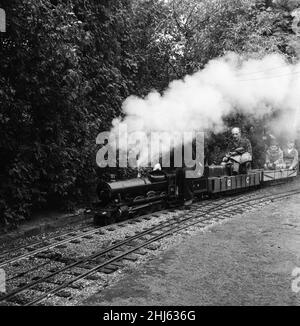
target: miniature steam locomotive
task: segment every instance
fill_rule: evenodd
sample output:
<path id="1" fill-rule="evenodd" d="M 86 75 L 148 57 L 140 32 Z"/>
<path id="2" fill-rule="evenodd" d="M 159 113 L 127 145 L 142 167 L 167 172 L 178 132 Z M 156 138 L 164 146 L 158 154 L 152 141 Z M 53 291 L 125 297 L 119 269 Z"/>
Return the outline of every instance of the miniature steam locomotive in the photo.
<path id="1" fill-rule="evenodd" d="M 160 210 L 167 207 L 173 207 L 178 205 L 178 186 L 175 172 L 154 171 L 149 173 L 147 177 L 129 179 L 120 181 L 106 182 L 99 182 L 97 189 L 98 201 L 95 208 L 94 222 L 98 225 L 104 225 L 125 219 L 138 214 L 148 213 L 155 210 Z M 289 170 L 285 169 L 275 170 L 252 169 L 234 176 L 229 169 L 223 166 L 205 166 L 203 175 L 199 178 L 191 179 L 191 187 L 193 194 L 199 198 L 203 198 L 225 193 L 241 192 L 253 188 L 257 188 L 275 182 L 285 182 L 291 180 L 297 176 L 297 170 Z"/>

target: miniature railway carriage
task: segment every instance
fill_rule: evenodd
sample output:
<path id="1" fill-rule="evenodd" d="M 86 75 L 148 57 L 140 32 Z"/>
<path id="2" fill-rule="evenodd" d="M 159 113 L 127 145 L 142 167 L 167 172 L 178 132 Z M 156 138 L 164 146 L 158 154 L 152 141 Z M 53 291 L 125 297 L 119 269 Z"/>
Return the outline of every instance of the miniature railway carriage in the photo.
<path id="1" fill-rule="evenodd" d="M 260 186 L 262 182 L 263 176 L 263 170 L 251 170 L 246 174 L 234 175 L 212 176 L 208 176 L 208 190 L 207 188 L 208 193 L 233 192 L 237 191 L 241 189 L 245 189 Z"/>
<path id="2" fill-rule="evenodd" d="M 297 176 L 297 170 L 281 169 L 277 169 L 279 170 L 264 170 L 263 177 L 263 182 L 268 183 L 266 182 L 281 181 L 290 180 Z"/>

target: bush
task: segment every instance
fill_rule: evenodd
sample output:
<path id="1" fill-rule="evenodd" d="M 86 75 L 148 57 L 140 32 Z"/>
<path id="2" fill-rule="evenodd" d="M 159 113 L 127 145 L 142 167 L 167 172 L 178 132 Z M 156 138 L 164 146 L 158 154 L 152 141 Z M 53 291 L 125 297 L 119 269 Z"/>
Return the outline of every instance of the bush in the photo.
<path id="1" fill-rule="evenodd" d="M 130 94 L 136 66 L 128 50 L 132 46 L 128 28 L 130 7 L 126 1 L 77 1 L 11 0 L 2 4 L 8 18 L 7 34 L 1 35 L 0 78 L 0 169 L 0 224 L 5 225 L 17 224 L 21 220 L 28 218 L 33 209 L 54 205 L 58 207 L 72 207 L 75 202 L 87 204 L 90 200 L 94 191 L 96 180 L 95 164 L 96 148 L 95 141 L 97 134 L 101 131 L 109 129 L 112 118 L 120 114 L 121 101 Z"/>

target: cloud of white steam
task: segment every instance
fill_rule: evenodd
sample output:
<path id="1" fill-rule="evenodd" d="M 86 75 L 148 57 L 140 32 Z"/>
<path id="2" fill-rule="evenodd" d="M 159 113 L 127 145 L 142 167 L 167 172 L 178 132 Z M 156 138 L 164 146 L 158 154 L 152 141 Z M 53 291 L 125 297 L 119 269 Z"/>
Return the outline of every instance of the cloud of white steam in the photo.
<path id="1" fill-rule="evenodd" d="M 286 62 L 285 58 L 277 54 L 268 55 L 261 59 L 243 59 L 235 54 L 231 53 L 223 57 L 210 61 L 204 69 L 182 79 L 173 81 L 162 95 L 155 91 L 151 92 L 144 99 L 133 96 L 128 97 L 124 102 L 122 107 L 125 117 L 114 119 L 111 133 L 118 134 L 119 126 L 126 125 L 128 132 L 141 131 L 148 133 L 155 131 L 163 132 L 184 132 L 194 130 L 220 132 L 224 130 L 223 117 L 235 111 L 247 114 L 252 114 L 257 118 L 276 111 L 280 110 L 280 119 L 271 123 L 281 132 L 286 132 L 293 138 L 300 120 L 300 63 L 292 64 Z M 140 148 L 146 148 L 146 142 Z M 142 153 L 141 157 L 147 156 Z"/>

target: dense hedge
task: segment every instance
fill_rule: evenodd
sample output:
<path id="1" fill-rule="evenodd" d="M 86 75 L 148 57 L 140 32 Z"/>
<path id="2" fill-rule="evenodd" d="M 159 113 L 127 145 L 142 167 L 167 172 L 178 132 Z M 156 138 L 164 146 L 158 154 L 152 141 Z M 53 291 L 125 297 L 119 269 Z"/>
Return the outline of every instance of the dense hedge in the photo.
<path id="1" fill-rule="evenodd" d="M 72 208 L 75 203 L 88 203 L 93 195 L 96 179 L 95 159 L 96 151 L 95 138 L 100 131 L 109 129 L 112 118 L 121 115 L 121 103 L 130 94 L 144 95 L 153 88 L 163 90 L 173 78 L 179 78 L 200 68 L 211 58 L 223 54 L 224 50 L 253 50 L 253 41 L 249 41 L 248 18 L 252 19 L 256 39 L 255 46 L 271 51 L 285 43 L 281 34 L 275 39 L 269 36 L 257 17 L 263 13 L 267 16 L 265 24 L 269 28 L 283 14 L 277 10 L 267 12 L 262 0 L 248 12 L 242 0 L 225 2 L 219 7 L 214 6 L 218 1 L 207 1 L 207 11 L 197 12 L 192 10 L 197 0 L 169 3 L 157 0 L 134 1 L 124 0 L 2 0 L 0 6 L 6 10 L 7 22 L 7 32 L 0 35 L 0 222 L 2 226 L 13 225 L 30 216 L 32 210 L 51 206 Z M 180 25 L 176 17 L 191 10 L 185 25 Z M 184 45 L 186 52 L 176 51 Z"/>
<path id="2" fill-rule="evenodd" d="M 128 34 L 129 16 L 121 14 L 128 4 L 124 1 L 104 1 L 98 2 L 74 1 L 73 2 L 32 0 L 23 1 L 11 0 L 4 6 L 8 20 L 7 33 L 2 35 L 0 66 L 1 111 L 0 118 L 0 173 L 1 177 L 0 192 L 0 221 L 4 224 L 12 223 L 29 216 L 32 209 L 52 204 L 72 206 L 75 201 L 87 200 L 93 192 L 93 187 L 96 179 L 95 168 L 95 139 L 98 132 L 109 128 L 111 119 L 120 113 L 121 102 L 131 91 L 133 76 L 137 66 L 128 50 L 132 45 Z"/>

